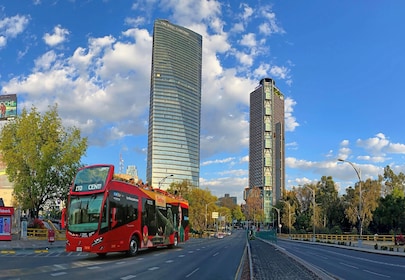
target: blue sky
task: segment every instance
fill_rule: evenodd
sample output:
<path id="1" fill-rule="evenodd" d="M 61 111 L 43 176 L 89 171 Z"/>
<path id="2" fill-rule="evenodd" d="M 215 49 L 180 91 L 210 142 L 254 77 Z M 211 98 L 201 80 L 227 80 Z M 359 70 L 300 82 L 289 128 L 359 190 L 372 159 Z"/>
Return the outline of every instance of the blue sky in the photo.
<path id="1" fill-rule="evenodd" d="M 405 2 L 400 0 L 386 1 L 369 0 L 259 1 L 148 0 L 134 1 L 41 1 L 15 0 L 0 3 L 0 93 L 18 95 L 18 109 L 36 107 L 41 111 L 46 111 L 49 105 L 58 104 L 59 114 L 67 126 L 75 126 L 81 129 L 83 136 L 89 137 L 89 148 L 82 163 L 113 163 L 118 171 L 121 154 L 125 167 L 136 164 L 140 178 L 145 179 L 152 34 L 154 19 L 161 18 L 189 28 L 203 36 L 203 71 L 200 187 L 210 189 L 214 195 L 221 196 L 228 193 L 242 202 L 243 188 L 248 185 L 249 96 L 263 77 L 272 77 L 285 96 L 286 122 L 286 189 L 319 180 L 324 175 L 333 177 L 341 193 L 358 180 L 356 174 L 350 164 L 337 162 L 338 158 L 352 161 L 361 171 L 362 179 L 376 178 L 388 164 L 396 173 L 404 172 L 405 139 L 400 125 L 405 119 L 403 82 L 405 71 Z"/>

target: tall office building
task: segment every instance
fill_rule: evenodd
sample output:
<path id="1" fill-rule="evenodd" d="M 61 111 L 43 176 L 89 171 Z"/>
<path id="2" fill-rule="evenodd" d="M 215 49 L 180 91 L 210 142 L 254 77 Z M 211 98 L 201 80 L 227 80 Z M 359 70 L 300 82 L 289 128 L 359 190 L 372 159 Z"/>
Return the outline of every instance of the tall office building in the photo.
<path id="1" fill-rule="evenodd" d="M 200 132 L 201 98 L 202 45 L 202 36 L 188 29 L 171 23 L 166 20 L 156 20 L 154 26 L 152 59 L 150 103 L 148 138 L 147 182 L 153 186 L 165 189 L 173 182 L 180 182 L 186 179 L 195 186 L 199 186 L 200 152 Z"/>
<path id="2" fill-rule="evenodd" d="M 270 223 L 272 208 L 281 197 L 285 184 L 285 153 L 284 122 L 284 96 L 276 86 L 274 81 L 268 77 L 260 81 L 260 85 L 250 94 L 250 123 L 249 158 L 249 188 L 258 187 L 261 189 L 263 200 L 263 206 L 265 217 L 265 222 Z"/>

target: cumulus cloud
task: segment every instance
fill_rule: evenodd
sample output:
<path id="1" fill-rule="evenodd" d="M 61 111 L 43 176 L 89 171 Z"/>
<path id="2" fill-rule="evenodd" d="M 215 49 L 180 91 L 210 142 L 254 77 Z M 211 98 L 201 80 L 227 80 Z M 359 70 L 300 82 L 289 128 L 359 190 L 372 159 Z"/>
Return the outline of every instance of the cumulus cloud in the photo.
<path id="1" fill-rule="evenodd" d="M 69 31 L 68 30 L 63 28 L 59 25 L 54 27 L 54 32 L 53 34 L 47 33 L 43 36 L 43 38 L 46 44 L 50 46 L 54 46 L 58 45 L 62 43 L 66 40 L 68 35 L 69 35 Z"/>
<path id="2" fill-rule="evenodd" d="M 295 120 L 297 119 L 293 116 L 294 106 L 296 105 L 296 101 L 289 97 L 284 100 L 285 116 L 285 130 L 288 131 L 294 131 L 296 127 L 300 126 L 299 125 L 299 123 Z"/>
<path id="3" fill-rule="evenodd" d="M 0 47 L 4 47 L 7 43 L 8 38 L 14 38 L 24 32 L 24 31 L 27 27 L 30 19 L 29 16 L 26 16 L 17 15 L 10 17 L 6 17 L 0 20 Z"/>
<path id="4" fill-rule="evenodd" d="M 383 133 L 379 133 L 374 136 L 375 137 L 369 138 L 364 140 L 360 139 L 357 140 L 357 145 L 363 148 L 369 152 L 373 155 L 379 156 L 383 156 L 388 153 L 393 154 L 405 154 L 405 145 L 400 143 L 392 143 Z"/>

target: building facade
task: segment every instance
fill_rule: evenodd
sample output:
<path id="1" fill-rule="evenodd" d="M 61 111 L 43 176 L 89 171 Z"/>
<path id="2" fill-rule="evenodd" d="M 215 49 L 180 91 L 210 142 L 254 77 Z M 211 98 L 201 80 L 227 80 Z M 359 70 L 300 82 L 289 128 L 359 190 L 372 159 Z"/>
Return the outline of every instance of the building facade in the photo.
<path id="1" fill-rule="evenodd" d="M 152 59 L 151 82 L 148 139 L 147 182 L 153 186 L 165 189 L 172 183 L 168 179 L 179 182 L 186 180 L 195 186 L 199 186 L 200 154 L 200 132 L 201 98 L 202 45 L 202 36 L 188 29 L 171 23 L 166 20 L 156 20 L 154 25 Z"/>
<path id="2" fill-rule="evenodd" d="M 250 123 L 249 158 L 249 188 L 259 187 L 262 193 L 264 214 L 266 223 L 270 223 L 273 219 L 272 212 L 272 208 L 281 197 L 285 184 L 285 148 L 284 125 L 284 97 L 280 90 L 275 86 L 275 82 L 269 78 L 261 79 L 259 86 L 250 94 Z"/>

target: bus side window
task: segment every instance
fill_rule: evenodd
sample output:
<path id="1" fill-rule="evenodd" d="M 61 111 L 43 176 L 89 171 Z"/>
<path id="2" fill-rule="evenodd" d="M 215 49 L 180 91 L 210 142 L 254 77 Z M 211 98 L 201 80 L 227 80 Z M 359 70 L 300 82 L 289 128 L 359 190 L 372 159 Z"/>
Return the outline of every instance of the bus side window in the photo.
<path id="1" fill-rule="evenodd" d="M 114 228 L 117 224 L 118 223 L 117 218 L 117 207 L 116 209 L 115 207 L 111 209 L 111 228 Z"/>

